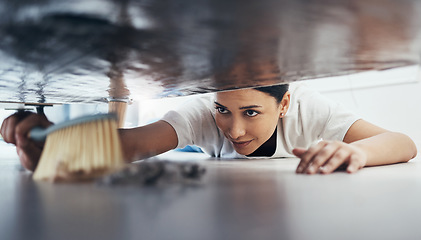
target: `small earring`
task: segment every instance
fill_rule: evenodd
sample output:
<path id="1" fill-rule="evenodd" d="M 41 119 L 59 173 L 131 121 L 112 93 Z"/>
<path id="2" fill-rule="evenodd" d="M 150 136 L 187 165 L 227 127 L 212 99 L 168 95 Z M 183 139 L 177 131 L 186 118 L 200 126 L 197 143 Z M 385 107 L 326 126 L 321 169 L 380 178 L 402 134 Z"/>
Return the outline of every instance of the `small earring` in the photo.
<path id="1" fill-rule="evenodd" d="M 279 115 L 283 116 L 285 114 L 282 113 Z"/>

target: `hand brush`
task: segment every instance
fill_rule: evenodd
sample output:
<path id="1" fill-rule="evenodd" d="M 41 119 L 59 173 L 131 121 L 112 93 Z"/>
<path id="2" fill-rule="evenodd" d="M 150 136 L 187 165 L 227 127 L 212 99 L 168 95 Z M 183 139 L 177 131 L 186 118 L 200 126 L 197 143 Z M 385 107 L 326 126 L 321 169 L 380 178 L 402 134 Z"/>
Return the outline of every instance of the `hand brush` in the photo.
<path id="1" fill-rule="evenodd" d="M 35 128 L 30 131 L 30 138 L 37 140 L 46 140 L 38 165 L 33 176 L 34 180 L 67 181 L 75 181 L 88 180 L 105 175 L 119 169 L 124 164 L 122 151 L 117 129 L 117 119 L 115 115 L 111 114 L 100 114 L 98 115 L 85 116 L 52 126 L 46 129 Z"/>

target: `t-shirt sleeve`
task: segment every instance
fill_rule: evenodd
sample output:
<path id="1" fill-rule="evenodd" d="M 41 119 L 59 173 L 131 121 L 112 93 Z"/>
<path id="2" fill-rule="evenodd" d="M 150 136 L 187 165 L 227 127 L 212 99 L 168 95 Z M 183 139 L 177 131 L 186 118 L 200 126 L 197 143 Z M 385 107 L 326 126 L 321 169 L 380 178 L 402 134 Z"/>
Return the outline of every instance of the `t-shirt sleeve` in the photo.
<path id="1" fill-rule="evenodd" d="M 220 136 L 218 129 L 215 122 L 213 110 L 212 96 L 195 97 L 184 104 L 175 111 L 171 111 L 164 115 L 164 116 L 161 120 L 168 122 L 176 131 L 178 142 L 177 148 L 183 148 L 188 145 L 195 145 L 206 148 L 207 145 L 218 144 L 218 140 Z"/>
<path id="2" fill-rule="evenodd" d="M 343 106 L 341 104 L 330 101 L 331 103 L 326 110 L 326 116 L 325 114 L 326 120 L 325 125 L 322 129 L 324 130 L 320 132 L 320 138 L 327 140 L 334 140 L 343 141 L 345 136 L 352 124 L 356 122 L 360 117 L 348 110 Z"/>
<path id="3" fill-rule="evenodd" d="M 312 144 L 320 140 L 330 140 L 343 141 L 344 137 L 351 126 L 356 121 L 361 118 L 340 104 L 332 100 L 327 98 L 318 92 L 308 87 L 304 84 L 299 83 L 292 85 L 291 92 L 291 100 L 290 107 L 286 115 L 281 122 L 279 144 L 287 153 L 292 153 L 292 149 L 296 147 L 308 148 Z M 280 149 L 276 151 L 281 154 L 282 150 Z"/>
<path id="4" fill-rule="evenodd" d="M 360 117 L 340 104 L 320 94 L 319 92 L 308 89 L 303 92 L 304 95 L 301 95 L 301 99 L 298 99 L 301 109 L 301 116 L 305 126 L 305 130 L 312 134 L 312 138 L 316 139 L 333 140 L 343 141 L 344 138 L 351 125 L 360 118 Z"/>

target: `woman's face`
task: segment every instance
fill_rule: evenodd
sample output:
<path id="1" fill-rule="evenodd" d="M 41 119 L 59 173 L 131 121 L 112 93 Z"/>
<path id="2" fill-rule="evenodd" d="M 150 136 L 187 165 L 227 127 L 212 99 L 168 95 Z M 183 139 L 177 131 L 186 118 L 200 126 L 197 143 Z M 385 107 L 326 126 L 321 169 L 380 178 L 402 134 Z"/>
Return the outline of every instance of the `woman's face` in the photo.
<path id="1" fill-rule="evenodd" d="M 247 155 L 252 153 L 256 150 L 271 137 L 277 125 L 278 121 L 281 116 L 281 112 L 285 114 L 289 104 L 289 93 L 285 94 L 288 101 L 286 105 L 284 100 L 279 104 L 275 98 L 266 93 L 253 89 L 242 89 L 228 92 L 220 92 L 216 94 L 215 106 L 216 110 L 215 118 L 217 126 L 222 130 L 226 138 L 232 142 L 234 147 L 237 152 L 243 155 Z"/>

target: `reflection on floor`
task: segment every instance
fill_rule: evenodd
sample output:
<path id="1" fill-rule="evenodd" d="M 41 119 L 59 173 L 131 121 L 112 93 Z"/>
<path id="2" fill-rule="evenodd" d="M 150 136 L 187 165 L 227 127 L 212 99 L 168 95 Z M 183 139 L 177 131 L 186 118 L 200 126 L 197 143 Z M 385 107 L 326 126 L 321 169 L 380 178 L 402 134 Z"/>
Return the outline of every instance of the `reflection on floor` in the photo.
<path id="1" fill-rule="evenodd" d="M 18 170 L 16 161 L 1 161 L 0 168 L 0 231 L 5 239 L 140 239 L 298 239 L 418 239 L 421 235 L 418 221 L 421 217 L 421 173 L 421 162 L 417 159 L 405 164 L 366 168 L 353 175 L 342 172 L 336 172 L 330 175 L 299 175 L 294 172 L 299 159 L 232 160 L 228 161 L 207 158 L 205 155 L 185 153 L 170 153 L 160 156 L 161 159 L 196 162 L 207 169 L 201 181 L 194 184 L 176 183 L 163 186 L 106 186 L 89 183 L 57 184 L 42 182 L 33 182 L 29 172 Z"/>

